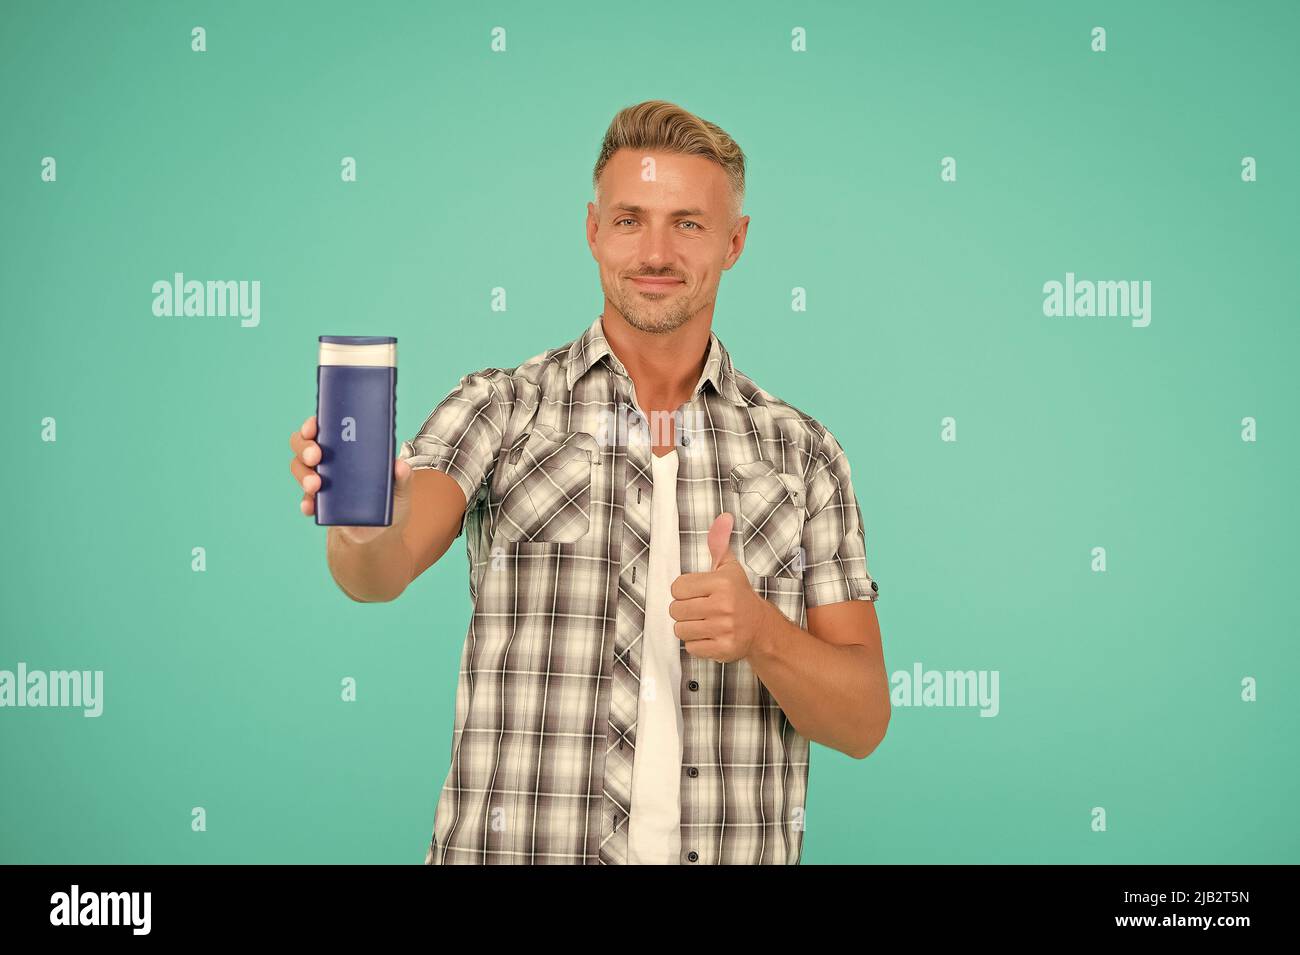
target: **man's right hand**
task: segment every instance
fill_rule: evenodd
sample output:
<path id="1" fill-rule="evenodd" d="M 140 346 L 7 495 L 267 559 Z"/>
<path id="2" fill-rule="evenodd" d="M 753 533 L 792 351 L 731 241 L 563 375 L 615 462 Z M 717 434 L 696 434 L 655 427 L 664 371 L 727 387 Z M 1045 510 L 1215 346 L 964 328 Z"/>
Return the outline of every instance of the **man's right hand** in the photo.
<path id="1" fill-rule="evenodd" d="M 321 460 L 322 452 L 317 442 L 317 421 L 314 415 L 306 420 L 301 428 L 290 435 L 290 446 L 294 453 L 291 459 L 291 471 L 305 493 L 299 506 L 304 515 L 311 516 L 315 514 L 315 495 L 323 482 L 316 469 Z M 399 528 L 406 522 L 410 512 L 410 497 L 412 470 L 404 460 L 394 459 L 394 490 L 392 525 Z M 382 526 L 340 526 L 339 530 L 345 537 L 359 544 L 367 543 L 391 528 Z"/>

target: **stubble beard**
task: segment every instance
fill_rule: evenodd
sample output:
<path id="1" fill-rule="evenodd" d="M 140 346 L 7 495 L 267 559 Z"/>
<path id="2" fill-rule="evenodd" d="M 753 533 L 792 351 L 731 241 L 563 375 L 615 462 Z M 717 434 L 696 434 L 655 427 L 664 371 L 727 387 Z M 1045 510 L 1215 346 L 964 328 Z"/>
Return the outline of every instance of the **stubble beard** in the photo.
<path id="1" fill-rule="evenodd" d="M 675 295 L 671 301 L 664 299 L 656 300 L 641 299 L 638 292 L 625 293 L 620 285 L 616 295 L 612 297 L 621 314 L 630 325 L 638 330 L 654 334 L 663 334 L 671 332 L 685 324 L 693 315 L 686 295 Z"/>

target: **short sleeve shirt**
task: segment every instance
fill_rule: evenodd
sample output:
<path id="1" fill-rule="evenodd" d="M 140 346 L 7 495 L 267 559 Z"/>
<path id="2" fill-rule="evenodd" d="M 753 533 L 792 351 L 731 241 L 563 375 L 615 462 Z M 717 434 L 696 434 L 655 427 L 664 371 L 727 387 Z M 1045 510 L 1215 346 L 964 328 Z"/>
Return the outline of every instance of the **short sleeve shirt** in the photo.
<path id="1" fill-rule="evenodd" d="M 626 864 L 654 492 L 651 426 L 636 405 L 633 381 L 608 344 L 599 315 L 581 336 L 511 369 L 489 368 L 464 376 L 398 453 L 413 468 L 437 468 L 454 478 L 467 496 L 463 519 L 473 610 L 459 668 L 451 762 L 440 793 L 426 861 L 431 864 Z M 868 572 L 863 523 L 844 450 L 817 420 L 762 389 L 737 369 L 714 333 L 694 395 L 674 413 L 678 462 L 677 501 L 681 573 L 710 570 L 707 530 L 720 512 L 734 514 L 732 546 L 756 591 L 802 628 L 807 608 L 849 600 L 876 600 L 879 587 Z M 681 780 L 681 864 L 798 864 L 802 853 L 809 747 L 745 660 L 718 662 L 689 655 L 681 648 L 682 763 Z"/>

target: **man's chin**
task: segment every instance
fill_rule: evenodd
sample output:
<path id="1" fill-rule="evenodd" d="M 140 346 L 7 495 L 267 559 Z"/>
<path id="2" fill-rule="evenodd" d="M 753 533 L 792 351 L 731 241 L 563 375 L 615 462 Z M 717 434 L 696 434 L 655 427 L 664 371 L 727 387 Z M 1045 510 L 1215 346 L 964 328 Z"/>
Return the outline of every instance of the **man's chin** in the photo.
<path id="1" fill-rule="evenodd" d="M 667 333 L 675 330 L 685 323 L 686 319 L 674 314 L 658 316 L 648 316 L 625 313 L 631 326 L 647 333 Z"/>

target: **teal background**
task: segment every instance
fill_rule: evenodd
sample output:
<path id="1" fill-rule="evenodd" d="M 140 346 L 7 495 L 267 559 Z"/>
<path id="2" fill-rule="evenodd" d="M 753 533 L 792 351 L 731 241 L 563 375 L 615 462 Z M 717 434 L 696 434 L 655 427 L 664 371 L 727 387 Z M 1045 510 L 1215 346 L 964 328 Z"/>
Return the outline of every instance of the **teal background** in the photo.
<path id="1" fill-rule="evenodd" d="M 1296 528 L 1297 418 L 1297 5 L 1289 3 L 704 4 L 160 3 L 8 3 L 0 43 L 0 307 L 4 325 L 0 488 L 7 503 L 0 668 L 105 670 L 105 711 L 0 709 L 0 862 L 422 862 L 449 758 L 457 664 L 470 612 L 463 540 L 392 605 L 354 605 L 329 578 L 322 530 L 300 514 L 286 439 L 314 409 L 316 335 L 387 334 L 399 337 L 398 439 L 409 438 L 464 372 L 521 361 L 581 334 L 603 303 L 582 227 L 599 140 L 617 109 L 650 97 L 672 100 L 725 128 L 748 154 L 748 248 L 722 282 L 714 326 L 743 372 L 831 428 L 848 452 L 862 510 L 888 669 L 998 669 L 1002 710 L 895 708 L 887 739 L 865 762 L 813 745 L 804 863 L 1257 863 L 1298 861 Z M 1045 318 L 1041 286 L 1070 270 L 1081 278 L 1151 280 L 1153 320 Z M 261 280 L 261 320 L 154 317 L 151 284 L 178 271 L 190 278 Z M 358 182 L 340 182 L 340 157 L 357 157 Z M 957 157 L 958 182 L 939 181 L 941 157 Z M 807 28 L 809 52 L 790 52 L 792 27 Z M 1258 419 L 1258 443 L 1240 441 L 1242 417 Z M 1259 182 L 1240 181 L 1244 155 L 1257 157 Z M 1108 28 L 1108 53 L 1089 50 L 1095 25 Z M 492 27 L 507 28 L 507 53 L 489 51 Z M 1090 571 L 1092 547 L 1107 547 L 1108 572 Z M 358 702 L 340 702 L 342 677 L 358 680 Z M 207 572 L 190 571 L 191 547 L 207 548 Z M 789 310 L 793 287 L 808 289 L 808 312 Z M 939 441 L 944 416 L 957 418 L 958 442 Z M 194 25 L 207 28 L 207 53 L 190 52 Z M 40 441 L 42 417 L 57 418 L 57 443 Z M 1259 702 L 1240 701 L 1245 676 L 1258 679 Z M 494 286 L 507 288 L 508 312 L 488 308 Z M 191 807 L 207 809 L 207 832 L 191 832 Z M 1090 830 L 1092 806 L 1106 808 L 1108 832 Z M 45 155 L 57 159 L 58 182 L 40 181 Z"/>

